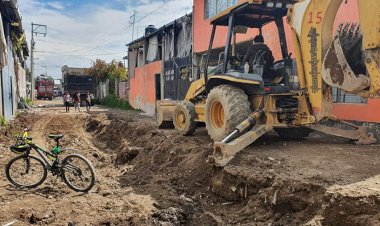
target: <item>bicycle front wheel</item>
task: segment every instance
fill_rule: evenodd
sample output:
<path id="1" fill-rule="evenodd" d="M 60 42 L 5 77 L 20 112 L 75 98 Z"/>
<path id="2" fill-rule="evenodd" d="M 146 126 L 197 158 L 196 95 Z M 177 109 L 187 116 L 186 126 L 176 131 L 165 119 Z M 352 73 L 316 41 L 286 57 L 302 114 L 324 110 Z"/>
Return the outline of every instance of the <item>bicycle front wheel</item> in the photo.
<path id="1" fill-rule="evenodd" d="M 6 166 L 5 171 L 7 179 L 15 186 L 21 188 L 34 188 L 42 184 L 45 180 L 47 176 L 47 168 L 43 161 L 36 157 L 28 155 L 22 155 L 14 158 L 10 160 L 10 161 Z"/>
<path id="2" fill-rule="evenodd" d="M 69 187 L 75 191 L 80 192 L 87 192 L 92 189 L 95 184 L 96 179 L 95 178 L 95 172 L 93 167 L 89 160 L 82 156 L 78 154 L 72 154 L 64 158 L 62 162 L 62 176 L 64 181 Z"/>

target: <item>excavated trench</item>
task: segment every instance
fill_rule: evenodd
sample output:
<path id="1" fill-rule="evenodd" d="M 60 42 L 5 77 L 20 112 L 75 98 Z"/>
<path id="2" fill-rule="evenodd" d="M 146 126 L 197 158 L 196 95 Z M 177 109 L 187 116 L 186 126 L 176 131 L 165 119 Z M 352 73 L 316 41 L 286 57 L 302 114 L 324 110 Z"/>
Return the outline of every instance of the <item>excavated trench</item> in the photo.
<path id="1" fill-rule="evenodd" d="M 257 225 L 379 225 L 380 213 L 379 161 L 378 146 L 353 146 L 345 143 L 316 136 L 301 142 L 283 142 L 279 138 L 270 136 L 259 141 L 238 155 L 229 165 L 222 169 L 213 167 L 206 162 L 207 157 L 212 153 L 211 142 L 205 130 L 199 129 L 194 136 L 184 137 L 172 130 L 158 130 L 152 119 L 134 112 L 95 112 L 80 114 L 57 115 L 53 112 L 43 114 L 22 115 L 11 125 L 9 130 L 2 130 L 0 138 L 5 143 L 10 142 L 10 134 L 28 125 L 32 125 L 32 136 L 38 138 L 47 134 L 60 132 L 65 134 L 64 145 L 75 148 L 92 161 L 96 170 L 98 181 L 93 191 L 85 195 L 78 195 L 58 181 L 48 181 L 39 188 L 31 191 L 18 191 L 8 186 L 0 188 L 0 203 L 3 207 L 0 213 L 0 223 L 6 223 L 15 219 L 26 224 L 33 222 L 38 225 L 47 223 L 65 225 L 69 222 L 92 225 L 224 225 L 232 224 Z M 38 143 L 48 144 L 51 140 L 37 139 Z M 0 178 L 1 183 L 8 184 L 4 178 Z M 5 156 L 4 162 L 13 155 Z"/>
<path id="2" fill-rule="evenodd" d="M 158 209 L 167 210 L 174 207 L 180 209 L 182 221 L 176 221 L 166 213 L 164 218 L 160 215 L 160 220 L 188 224 L 200 223 L 205 224 L 251 224 L 298 225 L 302 224 L 313 225 L 345 225 L 349 222 L 355 225 L 371 225 L 379 219 L 379 193 L 371 192 L 353 197 L 349 194 L 344 194 L 330 189 L 332 183 L 324 183 L 324 180 L 301 180 L 279 172 L 291 171 L 290 166 L 283 162 L 270 158 L 252 157 L 248 164 L 239 165 L 237 162 L 222 169 L 212 167 L 206 161 L 207 156 L 212 153 L 209 145 L 211 141 L 203 133 L 190 137 L 183 137 L 172 131 L 158 130 L 152 121 L 146 119 L 116 118 L 110 115 L 104 115 L 89 119 L 86 125 L 87 131 L 95 135 L 100 143 L 109 150 L 118 152 L 115 164 L 132 164 L 135 170 L 120 177 L 120 183 L 126 186 L 133 186 L 144 192 L 157 193 Z"/>

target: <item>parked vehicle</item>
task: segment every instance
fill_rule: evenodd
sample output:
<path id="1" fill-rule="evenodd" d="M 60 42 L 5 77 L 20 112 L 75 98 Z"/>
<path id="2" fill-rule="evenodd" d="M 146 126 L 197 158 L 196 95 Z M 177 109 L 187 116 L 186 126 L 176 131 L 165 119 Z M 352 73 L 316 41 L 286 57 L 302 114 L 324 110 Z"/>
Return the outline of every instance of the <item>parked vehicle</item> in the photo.
<path id="1" fill-rule="evenodd" d="M 59 88 L 55 87 L 54 90 L 54 95 L 55 97 L 59 97 L 62 96 L 62 92 Z"/>
<path id="2" fill-rule="evenodd" d="M 54 96 L 54 80 L 46 77 L 38 77 L 36 82 L 37 98 L 38 99 L 43 99 L 43 98 L 47 99 L 52 100 Z"/>
<path id="3" fill-rule="evenodd" d="M 376 29 L 380 21 L 378 14 L 380 7 L 379 1 L 358 1 L 361 22 L 359 30 L 356 24 L 343 24 L 333 38 L 334 20 L 342 0 L 316 1 L 296 1 L 288 0 L 274 3 L 268 0 L 262 1 L 245 0 L 215 16 L 211 21 L 213 27 L 203 72 L 203 77 L 192 82 L 184 101 L 160 100 L 157 104 L 157 124 L 161 127 L 172 123 L 178 132 L 184 135 L 192 135 L 199 124 L 204 123 L 209 136 L 214 140 L 214 154 L 207 160 L 217 166 L 224 167 L 239 152 L 268 132 L 274 130 L 285 140 L 306 138 L 313 130 L 332 135 L 347 138 L 359 144 L 371 144 L 377 141 L 367 126 L 360 127 L 348 122 L 336 120 L 332 113 L 332 87 L 367 98 L 380 95 L 380 84 L 373 81 L 380 81 L 380 73 L 376 57 L 380 52 L 380 36 Z M 279 41 L 278 47 L 282 54 L 282 59 L 274 63 L 271 49 L 262 47 L 264 40 L 255 40 L 256 50 L 253 62 L 245 66 L 243 60 L 251 54 L 247 51 L 245 57 L 238 51 L 236 39 L 237 33 L 246 33 L 248 28 L 255 29 L 262 36 L 266 26 L 277 26 Z M 209 71 L 212 49 L 217 27 L 227 28 L 226 44 L 223 54 L 224 58 L 214 69 Z M 292 30 L 292 38 L 295 50 L 295 60 L 289 54 L 283 21 L 285 15 Z M 336 121 L 348 127 L 333 126 Z M 317 19 L 307 16 L 317 14 Z M 264 35 L 269 38 L 275 34 Z"/>
<path id="4" fill-rule="evenodd" d="M 81 103 L 85 102 L 86 95 L 88 91 L 89 92 L 94 95 L 95 89 L 95 80 L 94 76 L 90 75 L 75 75 L 65 74 L 64 77 L 63 89 L 68 92 L 72 97 L 78 91 L 81 95 Z M 92 101 L 91 100 L 92 106 L 94 101 Z"/>

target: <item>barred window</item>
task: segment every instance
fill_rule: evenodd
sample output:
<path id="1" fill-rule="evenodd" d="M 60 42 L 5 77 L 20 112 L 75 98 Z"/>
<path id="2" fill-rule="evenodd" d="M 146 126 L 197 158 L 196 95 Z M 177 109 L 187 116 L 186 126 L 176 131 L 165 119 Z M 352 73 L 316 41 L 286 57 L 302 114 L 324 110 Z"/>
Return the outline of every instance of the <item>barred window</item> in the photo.
<path id="1" fill-rule="evenodd" d="M 336 103 L 367 103 L 367 99 L 364 98 L 356 95 L 347 93 L 343 90 L 337 88 L 333 88 L 333 102 Z"/>

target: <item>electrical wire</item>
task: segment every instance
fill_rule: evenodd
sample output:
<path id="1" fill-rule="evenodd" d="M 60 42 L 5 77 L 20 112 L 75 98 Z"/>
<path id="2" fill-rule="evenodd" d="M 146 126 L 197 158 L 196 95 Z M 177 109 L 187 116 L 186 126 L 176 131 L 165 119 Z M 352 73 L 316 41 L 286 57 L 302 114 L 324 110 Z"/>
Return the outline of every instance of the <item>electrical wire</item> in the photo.
<path id="1" fill-rule="evenodd" d="M 96 53 L 92 54 L 60 54 L 58 55 L 65 56 L 80 56 L 78 57 L 85 56 L 92 56 L 96 55 L 99 56 L 114 55 L 124 53 L 127 51 L 120 51 L 118 52 L 106 53 L 94 54 Z M 42 55 L 45 53 L 52 53 L 56 54 L 56 52 L 50 51 L 34 51 L 37 53 L 42 53 Z"/>
<path id="2" fill-rule="evenodd" d="M 89 48 L 83 48 L 75 50 L 70 51 L 54 52 L 58 54 L 63 53 L 72 53 L 84 51 L 91 51 L 101 47 L 105 44 L 112 40 L 116 37 L 124 32 L 128 31 L 131 27 L 133 25 L 129 25 L 129 26 L 123 29 L 122 30 L 112 34 L 107 38 L 102 40 L 99 44 L 94 47 L 87 49 Z M 156 12 L 166 5 L 171 2 L 175 1 L 177 0 L 170 0 L 166 2 L 165 2 L 153 10 L 146 14 L 142 17 L 135 21 L 135 24 L 142 21 L 144 19 L 148 17 Z"/>

